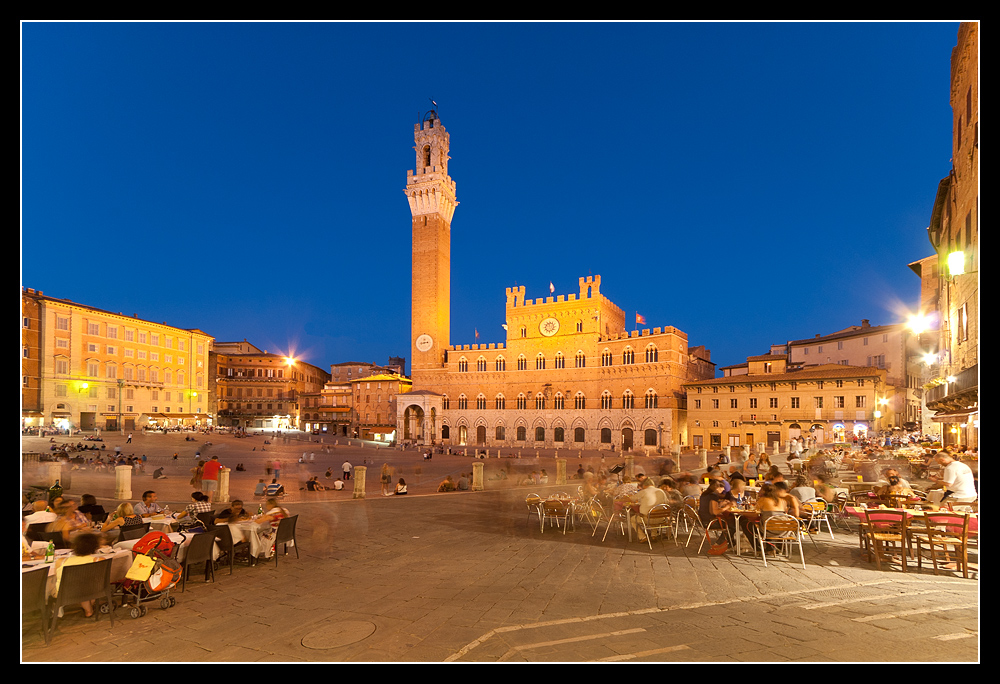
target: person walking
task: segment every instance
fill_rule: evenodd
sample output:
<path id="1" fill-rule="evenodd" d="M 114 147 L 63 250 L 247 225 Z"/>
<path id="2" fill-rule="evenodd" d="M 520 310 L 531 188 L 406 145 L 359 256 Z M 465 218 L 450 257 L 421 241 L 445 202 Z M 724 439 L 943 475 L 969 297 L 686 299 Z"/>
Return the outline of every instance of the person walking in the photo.
<path id="1" fill-rule="evenodd" d="M 126 443 L 129 444 L 132 442 L 132 433 L 129 433 L 127 439 Z"/>
<path id="2" fill-rule="evenodd" d="M 346 481 L 350 480 L 351 476 L 352 465 L 349 461 L 345 461 L 342 466 L 343 475 L 343 479 Z"/>

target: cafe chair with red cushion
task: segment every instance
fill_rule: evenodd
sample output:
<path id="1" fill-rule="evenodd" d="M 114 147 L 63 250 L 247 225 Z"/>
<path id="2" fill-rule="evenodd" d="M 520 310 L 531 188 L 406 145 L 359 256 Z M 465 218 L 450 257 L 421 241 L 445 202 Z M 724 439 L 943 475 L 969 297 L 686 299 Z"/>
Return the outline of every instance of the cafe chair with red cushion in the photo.
<path id="1" fill-rule="evenodd" d="M 922 550 L 924 546 L 928 547 L 935 574 L 938 575 L 939 547 L 942 563 L 955 563 L 957 569 L 962 571 L 964 578 L 968 579 L 968 548 L 970 517 L 968 513 L 942 512 L 926 512 L 921 520 L 916 518 L 908 529 L 910 543 L 914 548 L 917 557 L 918 571 L 922 566 Z M 951 547 L 951 557 L 949 557 L 949 547 Z"/>
<path id="2" fill-rule="evenodd" d="M 874 555 L 877 568 L 881 570 L 882 560 L 887 551 L 898 554 L 901 559 L 902 568 L 903 572 L 907 572 L 907 556 L 909 552 L 908 535 L 908 517 L 906 512 L 898 510 L 878 509 L 865 509 L 866 524 L 864 528 L 864 532 L 870 553 Z"/>

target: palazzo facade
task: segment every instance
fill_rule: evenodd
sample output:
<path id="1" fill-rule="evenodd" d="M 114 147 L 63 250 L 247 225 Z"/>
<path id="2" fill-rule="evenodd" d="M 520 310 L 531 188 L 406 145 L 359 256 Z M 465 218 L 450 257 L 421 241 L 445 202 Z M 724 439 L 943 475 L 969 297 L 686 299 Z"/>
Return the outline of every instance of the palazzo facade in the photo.
<path id="1" fill-rule="evenodd" d="M 454 183 L 448 174 L 449 137 L 435 111 L 430 111 L 414 128 L 416 168 L 408 173 L 406 192 L 412 215 L 412 318 L 411 341 L 413 391 L 397 402 L 398 439 L 425 444 L 465 445 L 482 447 L 653 450 L 686 443 L 684 382 L 714 378 L 715 371 L 707 348 L 689 346 L 686 333 L 671 326 L 628 331 L 626 313 L 601 293 L 601 276 L 580 277 L 578 292 L 528 299 L 524 287 L 506 288 L 506 341 L 468 345 L 450 345 L 450 229 L 457 202 Z"/>

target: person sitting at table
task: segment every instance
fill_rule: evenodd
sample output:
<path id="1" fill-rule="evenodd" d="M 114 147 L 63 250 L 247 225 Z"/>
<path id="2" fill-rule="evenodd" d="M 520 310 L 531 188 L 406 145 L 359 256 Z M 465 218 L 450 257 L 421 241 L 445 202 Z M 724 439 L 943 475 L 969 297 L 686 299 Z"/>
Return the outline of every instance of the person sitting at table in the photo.
<path id="1" fill-rule="evenodd" d="M 92 533 L 83 533 L 78 535 L 73 539 L 71 555 L 56 568 L 55 592 L 58 596 L 59 589 L 64 568 L 68 566 L 87 564 L 95 561 L 110 562 L 95 555 L 101 545 L 100 537 Z M 92 617 L 94 613 L 94 606 L 93 599 L 80 603 L 86 617 Z"/>
<path id="2" fill-rule="evenodd" d="M 58 517 L 47 528 L 48 533 L 57 532 L 62 534 L 63 542 L 68 546 L 71 540 L 80 532 L 88 528 L 90 523 L 83 514 L 79 513 L 76 501 L 71 498 L 66 497 L 61 499 L 56 510 Z"/>
<path id="3" fill-rule="evenodd" d="M 135 527 L 143 524 L 142 516 L 135 514 L 132 504 L 123 501 L 109 517 L 107 521 L 101 527 L 101 532 L 107 532 L 116 528 Z"/>
<path id="4" fill-rule="evenodd" d="M 194 526 L 200 522 L 197 518 L 197 514 L 212 511 L 212 506 L 208 501 L 208 497 L 200 491 L 196 491 L 191 494 L 192 503 L 187 505 L 184 510 L 177 514 L 178 527 L 182 529 Z"/>
<path id="5" fill-rule="evenodd" d="M 699 518 L 706 527 L 716 519 L 722 519 L 726 524 L 727 528 L 731 528 L 734 520 L 729 516 L 723 516 L 732 506 L 732 502 L 726 499 L 723 492 L 722 483 L 719 479 L 711 479 L 699 501 Z M 722 530 L 718 530 L 716 544 L 721 543 L 724 539 Z"/>
<path id="6" fill-rule="evenodd" d="M 667 477 L 662 479 L 659 487 L 664 493 L 666 499 L 666 503 L 671 504 L 677 504 L 682 503 L 683 499 L 682 495 L 678 490 L 676 481 L 671 478 Z"/>
<path id="7" fill-rule="evenodd" d="M 764 481 L 769 483 L 773 483 L 777 481 L 783 481 L 784 477 L 777 466 L 773 465 L 769 467 L 764 476 Z"/>
<path id="8" fill-rule="evenodd" d="M 597 496 L 599 492 L 595 484 L 595 475 L 591 472 L 584 472 L 582 490 L 584 499 L 588 501 Z"/>
<path id="9" fill-rule="evenodd" d="M 784 514 L 788 514 L 788 504 L 786 500 L 779 496 L 775 485 L 765 483 L 762 486 L 758 496 L 756 508 L 760 513 L 760 528 L 763 532 L 765 522 L 772 516 Z M 768 552 L 776 552 L 776 549 L 772 547 Z"/>
<path id="10" fill-rule="evenodd" d="M 887 484 L 878 489 L 878 497 L 884 497 L 890 494 L 909 496 L 914 496 L 913 491 L 904 480 L 897 475 L 891 475 L 887 474 Z"/>
<path id="11" fill-rule="evenodd" d="M 230 502 L 230 506 L 220 512 L 213 522 L 217 525 L 226 524 L 231 524 L 251 520 L 250 512 L 243 507 L 243 501 L 239 499 L 234 499 Z"/>
<path id="12" fill-rule="evenodd" d="M 108 516 L 102 505 L 97 504 L 96 498 L 90 494 L 85 494 L 81 496 L 81 504 L 78 509 L 82 513 L 88 518 L 88 520 L 101 522 Z"/>
<path id="13" fill-rule="evenodd" d="M 732 485 L 728 497 L 732 501 L 734 506 L 741 509 L 746 509 L 750 507 L 752 503 L 750 496 L 746 489 L 747 485 L 745 480 L 741 479 L 732 480 Z"/>
<path id="14" fill-rule="evenodd" d="M 399 478 L 397 485 L 396 484 L 394 495 L 407 495 L 407 487 L 404 478 Z"/>
<path id="15" fill-rule="evenodd" d="M 630 475 L 624 475 L 622 479 L 622 483 L 615 487 L 613 494 L 613 498 L 618 498 L 632 495 L 638 491 L 638 484 L 633 481 Z"/>
<path id="16" fill-rule="evenodd" d="M 815 488 L 810 486 L 805 476 L 803 475 L 798 475 L 795 480 L 795 486 L 790 490 L 790 494 L 795 497 L 800 501 L 808 501 L 816 498 L 816 492 Z"/>
<path id="17" fill-rule="evenodd" d="M 790 492 L 787 482 L 781 481 L 773 483 L 776 495 L 780 498 L 785 501 L 788 513 L 796 517 L 800 517 L 801 513 L 801 506 L 799 500 L 794 496 Z"/>
<path id="18" fill-rule="evenodd" d="M 632 518 L 631 522 L 638 535 L 639 541 L 643 542 L 647 541 L 639 523 L 639 516 L 645 516 L 654 506 L 667 503 L 667 499 L 665 494 L 662 490 L 655 486 L 651 478 L 644 478 L 640 488 L 636 495 L 636 500 L 639 505 L 639 515 Z"/>
<path id="19" fill-rule="evenodd" d="M 164 509 L 157 503 L 158 494 L 152 490 L 148 490 L 142 493 L 141 501 L 134 505 L 133 509 L 136 514 L 147 517 L 162 513 Z"/>
<path id="20" fill-rule="evenodd" d="M 37 500 L 32 503 L 33 512 L 23 519 L 28 525 L 37 524 L 46 524 L 51 523 L 58 518 L 58 514 L 48 508 L 47 503 L 43 500 Z"/>
<path id="21" fill-rule="evenodd" d="M 826 476 L 822 475 L 816 475 L 817 484 L 815 485 L 816 496 L 822 499 L 828 503 L 832 503 L 836 501 L 836 494 L 834 490 L 826 481 Z"/>
<path id="22" fill-rule="evenodd" d="M 456 490 L 456 486 L 450 474 L 445 477 L 445 478 L 439 485 L 437 489 L 438 492 L 447 492 Z"/>
<path id="23" fill-rule="evenodd" d="M 899 472 L 896 468 L 889 466 L 883 472 L 883 477 L 888 483 L 891 477 L 895 477 L 900 485 L 904 488 L 909 489 L 911 488 L 910 482 L 900 476 Z"/>
<path id="24" fill-rule="evenodd" d="M 739 466 L 733 465 L 727 470 L 729 471 L 728 478 L 731 486 L 737 478 L 738 479 L 746 481 L 746 477 L 740 470 Z"/>

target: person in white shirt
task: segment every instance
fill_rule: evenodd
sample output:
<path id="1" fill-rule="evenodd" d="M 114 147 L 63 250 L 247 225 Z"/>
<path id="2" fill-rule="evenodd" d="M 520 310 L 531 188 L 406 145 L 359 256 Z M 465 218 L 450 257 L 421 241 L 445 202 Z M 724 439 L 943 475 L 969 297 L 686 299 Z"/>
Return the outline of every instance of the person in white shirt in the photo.
<path id="1" fill-rule="evenodd" d="M 945 468 L 938 479 L 943 483 L 945 493 L 942 497 L 942 501 L 946 500 L 958 502 L 966 502 L 975 501 L 978 497 L 972 472 L 968 465 L 954 459 L 951 454 L 946 451 L 937 453 L 937 462 Z"/>
<path id="2" fill-rule="evenodd" d="M 639 516 L 633 517 L 631 521 L 641 542 L 646 542 L 645 534 L 642 531 L 639 518 L 648 514 L 653 507 L 659 504 L 667 504 L 667 498 L 666 493 L 655 485 L 651 478 L 645 478 L 641 484 L 641 488 L 634 497 L 639 505 Z"/>

